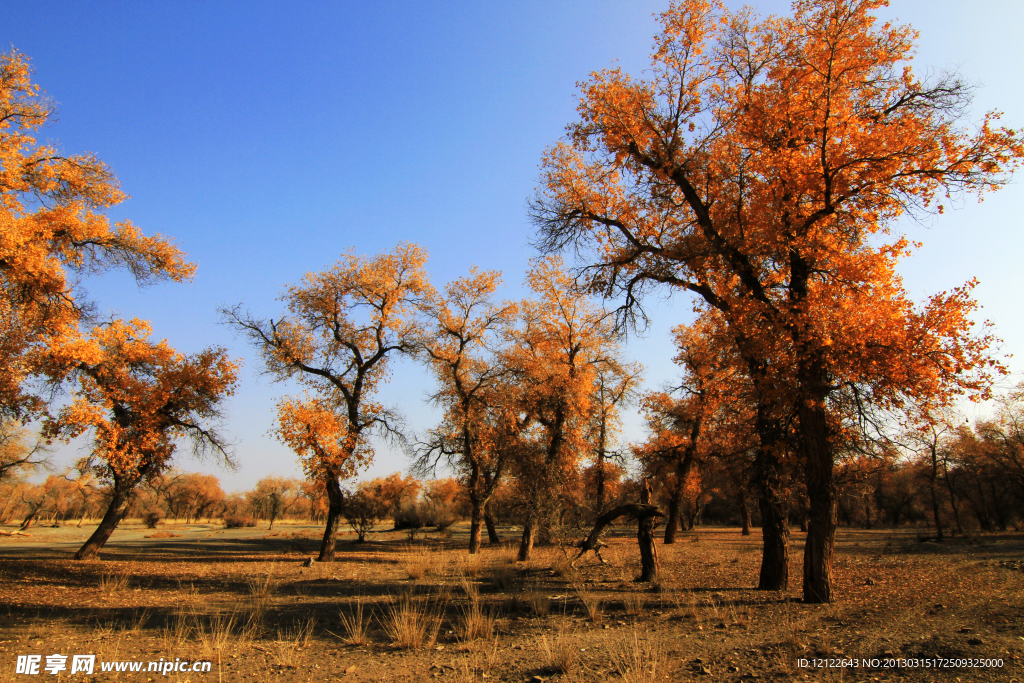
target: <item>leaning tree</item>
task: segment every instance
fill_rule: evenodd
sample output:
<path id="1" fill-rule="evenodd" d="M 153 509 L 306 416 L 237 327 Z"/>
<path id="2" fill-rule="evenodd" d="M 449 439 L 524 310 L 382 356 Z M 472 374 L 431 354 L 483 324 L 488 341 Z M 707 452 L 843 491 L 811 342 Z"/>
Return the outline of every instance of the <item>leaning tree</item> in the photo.
<path id="1" fill-rule="evenodd" d="M 233 394 L 239 365 L 228 357 L 224 349 L 210 348 L 193 355 L 179 354 L 165 342 L 154 343 L 148 339 L 150 328 L 143 320 L 115 321 L 99 326 L 76 343 L 63 345 L 60 361 L 73 385 L 70 403 L 45 422 L 44 433 L 50 437 L 72 438 L 89 432 L 93 440 L 87 465 L 100 480 L 110 484 L 108 506 L 97 528 L 76 554 L 75 559 L 94 559 L 130 508 L 132 498 L 138 484 L 167 470 L 182 438 L 191 444 L 195 455 L 211 454 L 231 465 L 230 445 L 217 430 L 223 400 Z"/>

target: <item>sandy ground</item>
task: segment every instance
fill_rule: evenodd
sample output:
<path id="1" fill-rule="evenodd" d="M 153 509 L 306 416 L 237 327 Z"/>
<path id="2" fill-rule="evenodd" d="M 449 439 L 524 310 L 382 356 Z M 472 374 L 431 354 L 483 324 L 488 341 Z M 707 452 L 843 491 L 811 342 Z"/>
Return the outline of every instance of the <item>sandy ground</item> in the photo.
<path id="1" fill-rule="evenodd" d="M 302 524 L 227 530 L 216 524 L 167 524 L 154 531 L 131 523 L 117 531 L 98 561 L 76 562 L 69 558 L 94 527 L 33 527 L 30 537 L 0 536 L 0 682 L 34 680 L 16 673 L 17 655 L 68 655 L 91 654 L 99 661 L 211 660 L 210 673 L 115 672 L 39 674 L 45 680 L 290 681 L 594 681 L 899 680 L 1024 681 L 1024 534 L 1010 533 L 951 539 L 942 544 L 918 541 L 919 530 L 839 530 L 836 562 L 837 601 L 830 606 L 799 603 L 802 534 L 793 533 L 790 592 L 754 591 L 760 558 L 760 539 L 729 528 L 703 528 L 659 549 L 662 571 L 657 584 L 634 583 L 639 557 L 631 529 L 613 529 L 603 565 L 590 554 L 573 569 L 561 548 L 541 548 L 530 562 L 516 563 L 508 545 L 488 546 L 475 558 L 465 552 L 466 527 L 462 524 L 445 537 L 432 532 L 410 542 L 405 533 L 381 531 L 364 545 L 342 535 L 336 562 L 303 568 L 302 561 L 317 552 L 321 528 Z M 416 625 L 424 628 L 420 644 L 399 642 Z M 350 627 L 361 609 L 364 638 L 353 638 Z"/>

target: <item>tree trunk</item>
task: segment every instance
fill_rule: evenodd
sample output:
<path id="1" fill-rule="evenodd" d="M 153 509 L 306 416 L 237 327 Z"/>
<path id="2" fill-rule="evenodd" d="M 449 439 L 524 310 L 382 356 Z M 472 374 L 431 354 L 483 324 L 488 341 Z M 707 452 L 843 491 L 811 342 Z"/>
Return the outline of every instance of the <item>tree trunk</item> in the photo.
<path id="1" fill-rule="evenodd" d="M 599 551 L 604 545 L 600 540 L 600 536 L 605 527 L 620 516 L 629 516 L 635 519 L 640 520 L 651 517 L 665 517 L 653 504 L 635 504 L 631 503 L 618 506 L 601 515 L 595 522 L 594 527 L 588 537 L 582 542 L 577 544 L 580 550 L 573 563 L 587 552 L 593 550 L 604 563 L 604 558 L 600 558 Z"/>
<path id="2" fill-rule="evenodd" d="M 27 531 L 32 525 L 35 521 L 38 515 L 38 508 L 30 511 L 23 521 L 20 527 L 19 531 Z"/>
<path id="3" fill-rule="evenodd" d="M 497 533 L 493 517 L 489 513 L 485 512 L 484 515 L 484 520 L 488 535 L 489 543 L 497 544 L 501 542 L 501 540 Z"/>
<path id="4" fill-rule="evenodd" d="M 930 482 L 932 510 L 934 519 L 936 526 L 936 539 L 940 542 L 944 541 L 944 537 L 943 528 L 941 522 L 936 483 L 934 476 Z"/>
<path id="5" fill-rule="evenodd" d="M 130 486 L 115 481 L 110 502 L 106 511 L 98 527 L 72 558 L 76 560 L 84 560 L 95 559 L 127 512 L 130 504 L 131 495 L 134 489 L 134 483 Z"/>
<path id="6" fill-rule="evenodd" d="M 751 526 L 751 515 L 745 491 L 741 491 L 738 497 L 738 505 L 740 513 L 742 528 L 741 535 L 746 536 L 751 534 L 750 528 Z"/>
<path id="7" fill-rule="evenodd" d="M 536 512 L 531 511 L 528 515 L 524 528 L 517 557 L 517 561 L 528 561 L 530 558 L 537 534 L 538 521 Z"/>
<path id="8" fill-rule="evenodd" d="M 782 493 L 781 466 L 770 447 L 761 446 L 758 450 L 755 463 L 759 490 L 759 508 L 762 520 L 763 551 L 759 577 L 758 589 L 779 591 L 788 589 L 789 567 L 789 531 L 786 512 Z"/>
<path id="9" fill-rule="evenodd" d="M 672 492 L 670 500 L 664 536 L 664 544 L 668 545 L 675 543 L 679 523 L 682 485 L 681 483 L 677 483 L 677 485 Z"/>
<path id="10" fill-rule="evenodd" d="M 659 560 L 654 538 L 654 528 L 655 518 L 652 514 L 638 519 L 638 541 L 641 557 L 641 573 L 637 580 L 643 582 L 656 581 L 659 570 Z M 650 505 L 652 496 L 651 488 L 648 479 L 644 477 L 640 501 L 642 505 Z"/>
<path id="11" fill-rule="evenodd" d="M 803 597 L 805 603 L 830 603 L 833 599 L 832 591 L 836 521 L 836 489 L 833 476 L 834 458 L 828 432 L 827 418 L 823 404 L 817 401 L 803 401 L 799 409 L 801 430 L 806 467 L 807 489 L 809 500 L 807 535 L 804 552 Z"/>
<path id="12" fill-rule="evenodd" d="M 948 468 L 944 461 L 943 465 L 944 473 L 944 479 L 949 495 L 950 495 L 951 505 L 954 515 L 954 519 L 958 534 L 963 535 L 963 531 L 960 517 L 959 508 L 953 486 L 949 476 Z"/>
<path id="13" fill-rule="evenodd" d="M 336 476 L 330 475 L 324 478 L 328 499 L 328 512 L 326 524 L 319 555 L 318 562 L 334 562 L 337 530 L 345 507 L 344 495 L 341 490 L 340 484 Z"/>
<path id="14" fill-rule="evenodd" d="M 479 553 L 481 545 L 481 535 L 483 519 L 483 507 L 479 499 L 475 496 L 471 496 L 471 523 L 469 545 L 469 554 L 475 554 Z"/>

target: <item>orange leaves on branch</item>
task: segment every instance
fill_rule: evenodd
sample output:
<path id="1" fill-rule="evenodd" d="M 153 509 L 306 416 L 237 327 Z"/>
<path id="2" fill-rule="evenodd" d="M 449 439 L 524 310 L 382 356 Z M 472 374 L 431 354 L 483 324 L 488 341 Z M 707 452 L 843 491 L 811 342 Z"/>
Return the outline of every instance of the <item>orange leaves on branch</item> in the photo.
<path id="1" fill-rule="evenodd" d="M 346 253 L 332 269 L 306 275 L 300 284 L 288 287 L 282 297 L 287 311 L 281 319 L 259 320 L 242 313 L 239 308 L 222 311 L 228 323 L 247 336 L 261 352 L 269 372 L 279 380 L 294 379 L 307 390 L 305 399 L 287 398 L 279 402 L 277 436 L 296 451 L 308 476 L 329 480 L 354 476 L 358 467 L 371 461 L 373 453 L 367 437 L 373 432 L 399 437 L 396 414 L 371 399 L 378 383 L 386 377 L 388 359 L 395 353 L 413 353 L 422 334 L 414 316 L 418 305 L 434 294 L 425 270 L 426 252 L 416 245 L 402 243 L 392 252 L 366 258 Z"/>
<path id="2" fill-rule="evenodd" d="M 104 475 L 126 484 L 129 491 L 142 477 L 154 475 L 167 468 L 180 438 L 190 439 L 197 453 L 211 451 L 230 462 L 226 443 L 213 426 L 219 418 L 221 401 L 233 393 L 237 378 L 238 364 L 229 358 L 224 350 L 213 348 L 188 356 L 176 352 L 164 341 L 155 344 L 149 340 L 150 328 L 144 321 L 116 321 L 93 329 L 90 335 L 61 348 L 63 364 L 72 368 L 75 387 L 72 393 L 72 402 L 46 423 L 46 433 L 53 437 L 70 438 L 91 430 L 93 436 L 93 455 Z"/>
<path id="3" fill-rule="evenodd" d="M 173 244 L 161 236 L 146 237 L 128 221 L 112 226 L 103 211 L 125 199 L 110 168 L 92 154 L 64 157 L 54 148 L 37 144 L 33 133 L 54 119 L 55 109 L 31 81 L 28 59 L 15 52 L 0 55 L 0 410 L 11 413 L 42 408 L 42 401 L 25 391 L 25 381 L 33 375 L 55 371 L 54 358 L 45 358 L 46 347 L 54 348 L 56 339 L 77 337 L 81 312 L 89 306 L 76 289 L 79 277 L 117 268 L 127 269 L 141 285 L 165 278 L 178 281 L 190 278 L 196 269 Z"/>
<path id="4" fill-rule="evenodd" d="M 636 315 L 643 293 L 662 284 L 696 293 L 707 307 L 723 311 L 729 329 L 761 388 L 789 386 L 815 402 L 841 383 L 871 383 L 878 400 L 894 405 L 923 392 L 980 392 L 1002 368 L 987 356 L 996 339 L 970 330 L 971 298 L 961 289 L 917 307 L 908 300 L 895 271 L 897 260 L 909 252 L 905 237 L 877 246 L 901 213 L 930 211 L 939 195 L 983 192 L 1002 186 L 1024 155 L 1024 138 L 1016 131 L 996 125 L 997 114 L 988 114 L 977 131 L 961 125 L 972 91 L 956 74 L 921 81 L 908 66 L 915 34 L 909 27 L 879 25 L 871 14 L 881 1 L 796 2 L 793 17 L 760 19 L 750 11 L 728 12 L 720 4 L 691 0 L 677 3 L 664 13 L 648 80 L 635 80 L 618 71 L 600 72 L 581 86 L 580 117 L 567 138 L 545 154 L 542 171 L 543 188 L 531 206 L 543 249 L 576 248 L 588 261 L 581 279 L 595 292 L 626 297 L 619 313 Z"/>

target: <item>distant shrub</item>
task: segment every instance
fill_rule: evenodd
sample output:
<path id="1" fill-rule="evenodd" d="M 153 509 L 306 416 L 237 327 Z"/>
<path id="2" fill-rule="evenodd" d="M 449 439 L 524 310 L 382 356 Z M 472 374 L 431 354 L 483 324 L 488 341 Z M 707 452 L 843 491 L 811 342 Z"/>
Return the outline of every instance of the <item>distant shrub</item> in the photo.
<path id="1" fill-rule="evenodd" d="M 422 507 L 417 501 L 408 499 L 403 500 L 399 508 L 394 514 L 394 525 L 395 529 L 409 529 L 411 530 L 420 529 L 427 525 L 424 520 Z"/>
<path id="2" fill-rule="evenodd" d="M 434 527 L 440 531 L 443 531 L 462 518 L 453 510 L 449 501 L 437 500 L 430 500 L 419 504 L 420 512 L 424 522 L 424 525 Z"/>
<path id="3" fill-rule="evenodd" d="M 143 514 L 143 521 L 147 528 L 151 529 L 155 529 L 159 523 L 164 517 L 164 513 L 158 509 L 151 509 Z"/>
<path id="4" fill-rule="evenodd" d="M 255 521 L 248 517 L 240 515 L 225 515 L 223 519 L 226 528 L 239 528 L 255 526 Z"/>

